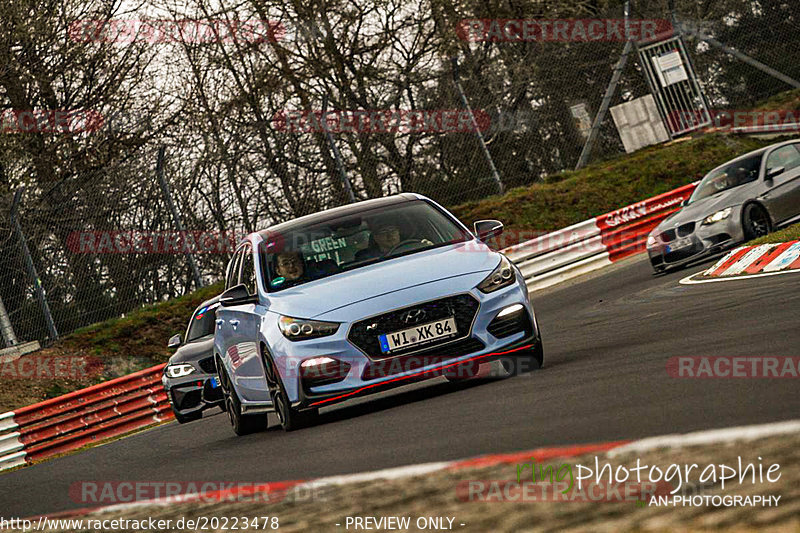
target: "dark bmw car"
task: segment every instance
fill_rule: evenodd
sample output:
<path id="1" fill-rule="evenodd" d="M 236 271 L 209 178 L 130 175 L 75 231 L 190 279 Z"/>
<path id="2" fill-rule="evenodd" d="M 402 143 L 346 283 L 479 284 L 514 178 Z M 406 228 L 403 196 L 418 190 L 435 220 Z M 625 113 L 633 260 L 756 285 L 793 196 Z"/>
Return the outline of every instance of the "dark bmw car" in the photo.
<path id="1" fill-rule="evenodd" d="M 679 267 L 756 238 L 800 220 L 800 140 L 796 139 L 771 145 L 741 156 L 714 169 L 705 176 L 679 211 L 668 217 L 653 230 L 647 240 L 647 249 L 651 263 L 656 273 Z"/>
<path id="2" fill-rule="evenodd" d="M 216 312 L 219 305 L 219 296 L 201 304 L 194 312 L 187 328 L 185 342 L 178 333 L 169 339 L 168 348 L 178 348 L 165 366 L 162 381 L 176 418 L 179 423 L 185 423 L 201 418 L 203 410 L 217 405 L 224 411 L 224 404 L 213 356 L 213 347 L 216 324 Z"/>

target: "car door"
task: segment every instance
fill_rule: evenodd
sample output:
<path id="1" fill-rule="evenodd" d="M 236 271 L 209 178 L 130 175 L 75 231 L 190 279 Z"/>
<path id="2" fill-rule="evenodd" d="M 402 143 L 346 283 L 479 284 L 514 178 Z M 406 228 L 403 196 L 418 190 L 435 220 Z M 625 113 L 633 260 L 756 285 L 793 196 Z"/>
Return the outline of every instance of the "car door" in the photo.
<path id="1" fill-rule="evenodd" d="M 229 328 L 229 338 L 231 342 L 228 355 L 237 391 L 242 401 L 261 403 L 269 400 L 262 362 L 259 356 L 258 335 L 261 313 L 265 312 L 262 306 L 254 303 L 226 307 L 226 322 L 223 327 Z M 246 243 L 240 250 L 239 273 L 237 284 L 242 284 L 246 286 L 249 294 L 257 294 L 255 262 L 256 258 L 250 243 Z"/>
<path id="2" fill-rule="evenodd" d="M 216 322 L 215 342 L 232 378 L 235 368 L 231 355 L 235 353 L 236 338 L 237 330 L 232 327 L 229 320 L 234 319 L 235 309 L 221 305 L 217 311 Z M 224 289 L 226 290 L 238 284 L 242 253 L 243 248 L 239 248 L 235 252 L 228 265 Z"/>
<path id="3" fill-rule="evenodd" d="M 769 153 L 765 165 L 764 183 L 768 190 L 762 197 L 764 202 L 778 224 L 782 223 L 800 215 L 800 143 L 794 143 L 776 148 Z M 783 167 L 783 172 L 770 177 L 770 173 Z"/>

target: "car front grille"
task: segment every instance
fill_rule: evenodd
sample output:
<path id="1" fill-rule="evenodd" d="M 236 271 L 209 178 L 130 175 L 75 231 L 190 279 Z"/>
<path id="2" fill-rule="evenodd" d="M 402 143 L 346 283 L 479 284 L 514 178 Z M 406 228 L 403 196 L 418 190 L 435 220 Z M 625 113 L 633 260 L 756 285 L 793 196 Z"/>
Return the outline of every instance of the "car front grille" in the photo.
<path id="1" fill-rule="evenodd" d="M 418 325 L 453 316 L 456 322 L 457 336 L 433 342 L 434 346 L 468 336 L 470 332 L 472 323 L 479 307 L 479 302 L 472 296 L 468 294 L 461 294 L 414 305 L 392 311 L 354 323 L 348 334 L 348 340 L 372 359 L 379 360 L 428 349 L 432 345 L 414 346 L 388 354 L 381 352 L 378 335 L 391 333 Z M 422 312 L 424 316 L 413 323 L 403 322 L 403 315 L 409 311 Z"/>
<path id="2" fill-rule="evenodd" d="M 215 364 L 213 357 L 209 357 L 199 360 L 198 364 L 203 371 L 210 374 L 216 374 L 217 372 Z"/>
<path id="3" fill-rule="evenodd" d="M 694 232 L 695 226 L 695 222 L 690 222 L 682 225 L 677 228 L 677 233 L 678 237 L 684 237 L 690 235 Z"/>
<path id="4" fill-rule="evenodd" d="M 483 342 L 475 338 L 463 338 L 444 345 L 428 349 L 409 355 L 403 355 L 378 361 L 370 361 L 362 373 L 362 380 L 371 380 L 418 369 L 429 365 L 442 363 L 448 360 L 478 352 L 485 347 Z"/>
<path id="5" fill-rule="evenodd" d="M 660 237 L 663 242 L 670 242 L 676 239 L 676 233 L 674 229 L 670 230 L 668 230 L 661 233 Z"/>

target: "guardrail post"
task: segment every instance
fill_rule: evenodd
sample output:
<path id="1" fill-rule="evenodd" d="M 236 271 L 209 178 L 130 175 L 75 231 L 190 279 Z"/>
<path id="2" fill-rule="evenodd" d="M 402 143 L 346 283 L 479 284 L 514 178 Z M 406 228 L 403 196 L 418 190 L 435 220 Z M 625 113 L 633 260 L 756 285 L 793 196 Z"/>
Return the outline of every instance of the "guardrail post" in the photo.
<path id="1" fill-rule="evenodd" d="M 183 238 L 184 248 L 184 252 L 190 264 L 195 282 L 198 288 L 202 288 L 204 285 L 198 268 L 193 255 L 186 245 L 185 234 L 181 217 L 172 200 L 170 188 L 164 177 L 163 170 L 163 166 L 165 151 L 165 146 L 162 145 L 158 150 L 156 173 L 161 186 L 165 201 L 170 209 L 175 225 Z"/>
<path id="2" fill-rule="evenodd" d="M 462 103 L 469 115 L 471 123 L 483 152 L 491 171 L 493 179 L 497 185 L 499 194 L 504 194 L 505 189 L 499 174 L 495 166 L 491 155 L 487 147 L 484 139 L 462 87 L 459 80 L 458 59 L 456 56 L 451 58 L 453 70 L 452 71 L 454 83 L 459 93 Z"/>
<path id="3" fill-rule="evenodd" d="M 2 335 L 6 347 L 11 347 L 17 344 L 18 342 L 16 337 L 6 309 L 1 298 L 0 299 L 0 332 Z"/>
<path id="4" fill-rule="evenodd" d="M 42 287 L 22 229 L 17 216 L 18 205 L 24 188 L 19 188 L 15 193 L 11 210 L 11 219 L 21 246 L 28 274 L 32 278 L 36 295 L 45 318 L 51 340 L 58 340 L 58 333 L 53 318 Z"/>

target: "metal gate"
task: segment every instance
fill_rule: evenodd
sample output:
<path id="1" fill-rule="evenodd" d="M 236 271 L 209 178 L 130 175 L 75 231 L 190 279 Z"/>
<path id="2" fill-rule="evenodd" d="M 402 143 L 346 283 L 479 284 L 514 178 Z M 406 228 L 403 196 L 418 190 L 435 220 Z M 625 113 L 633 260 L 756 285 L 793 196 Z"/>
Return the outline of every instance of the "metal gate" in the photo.
<path id="1" fill-rule="evenodd" d="M 707 103 L 699 85 L 689 57 L 686 51 L 683 41 L 678 35 L 666 40 L 637 47 L 639 58 L 651 92 L 655 98 L 659 111 L 671 137 L 675 137 L 711 124 L 711 119 Z"/>

